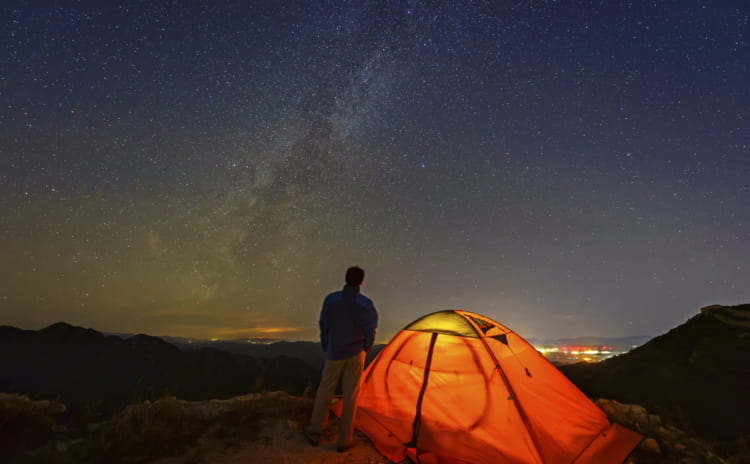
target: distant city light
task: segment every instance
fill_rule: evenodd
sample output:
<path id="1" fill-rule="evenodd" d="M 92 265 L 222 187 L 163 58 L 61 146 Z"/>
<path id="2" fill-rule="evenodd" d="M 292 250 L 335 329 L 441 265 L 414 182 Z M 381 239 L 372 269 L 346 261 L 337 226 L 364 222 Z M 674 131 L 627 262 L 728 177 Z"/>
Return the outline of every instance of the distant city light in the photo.
<path id="1" fill-rule="evenodd" d="M 535 346 L 534 348 L 545 356 L 549 360 L 554 363 L 559 365 L 570 364 L 580 362 L 596 362 L 604 360 L 613 356 L 621 354 L 627 351 L 615 351 L 612 346 L 588 346 L 580 345 L 572 346 L 566 345 L 564 346 Z"/>

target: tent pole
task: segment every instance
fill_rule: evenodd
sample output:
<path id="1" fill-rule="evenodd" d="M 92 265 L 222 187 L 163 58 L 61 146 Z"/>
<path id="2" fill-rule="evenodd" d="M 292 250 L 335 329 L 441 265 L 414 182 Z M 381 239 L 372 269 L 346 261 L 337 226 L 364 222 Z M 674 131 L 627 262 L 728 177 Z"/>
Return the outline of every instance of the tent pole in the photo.
<path id="1" fill-rule="evenodd" d="M 431 336 L 423 377 L 422 385 L 417 400 L 415 416 L 413 424 L 413 428 L 412 437 L 409 443 L 406 444 L 407 447 L 412 447 L 417 449 L 417 440 L 421 425 L 421 412 L 424 395 L 428 384 L 431 365 L 435 346 L 438 333 L 433 332 Z M 418 449 L 417 451 L 417 457 L 418 455 Z"/>

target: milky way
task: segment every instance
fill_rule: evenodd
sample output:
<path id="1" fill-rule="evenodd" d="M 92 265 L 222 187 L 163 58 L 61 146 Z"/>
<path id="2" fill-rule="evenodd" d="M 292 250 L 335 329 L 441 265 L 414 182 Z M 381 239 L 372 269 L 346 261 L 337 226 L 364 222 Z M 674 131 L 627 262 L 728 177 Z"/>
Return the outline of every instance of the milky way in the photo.
<path id="1" fill-rule="evenodd" d="M 706 304 L 747 302 L 750 298 L 750 89 L 749 9 L 745 2 L 699 3 L 601 2 L 250 2 L 213 2 L 200 6 L 165 1 L 80 3 L 4 2 L 0 38 L 0 323 L 34 329 L 61 320 L 102 330 L 222 338 L 250 336 L 315 339 L 321 298 L 343 284 L 343 270 L 356 263 L 368 272 L 363 290 L 380 310 L 382 341 L 422 314 L 450 307 L 487 314 L 527 337 L 657 334 L 679 323 Z"/>

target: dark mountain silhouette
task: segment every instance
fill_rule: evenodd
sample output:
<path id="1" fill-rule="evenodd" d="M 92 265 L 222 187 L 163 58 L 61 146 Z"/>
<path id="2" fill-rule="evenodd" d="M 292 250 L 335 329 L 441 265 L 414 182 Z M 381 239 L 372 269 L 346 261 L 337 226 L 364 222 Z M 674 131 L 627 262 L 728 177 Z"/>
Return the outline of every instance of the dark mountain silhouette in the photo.
<path id="1" fill-rule="evenodd" d="M 628 353 L 594 364 L 579 363 L 560 368 L 587 396 L 616 399 L 621 402 L 639 404 L 660 415 L 664 419 L 717 443 L 731 448 L 733 443 L 750 438 L 750 361 L 750 304 L 730 307 L 716 306 L 704 308 L 701 313 L 679 326 Z"/>
<path id="2" fill-rule="evenodd" d="M 72 326 L 61 322 L 38 331 L 23 330 L 7 326 L 0 326 L 0 391 L 24 393 L 37 398 L 58 399 L 73 407 L 100 401 L 104 413 L 113 412 L 136 400 L 154 399 L 167 394 L 190 400 L 225 398 L 257 391 L 282 389 L 294 394 L 301 394 L 307 387 L 316 385 L 319 379 L 319 372 L 301 360 L 283 356 L 268 357 L 260 359 L 207 347 L 186 351 L 155 337 L 139 334 L 126 339 L 116 336 L 106 336 L 95 330 Z"/>

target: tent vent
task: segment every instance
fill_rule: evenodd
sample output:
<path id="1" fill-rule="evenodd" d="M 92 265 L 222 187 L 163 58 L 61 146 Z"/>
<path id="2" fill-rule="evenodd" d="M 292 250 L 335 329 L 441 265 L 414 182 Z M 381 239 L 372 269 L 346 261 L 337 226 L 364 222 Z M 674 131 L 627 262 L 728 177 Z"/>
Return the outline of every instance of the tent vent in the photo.
<path id="1" fill-rule="evenodd" d="M 487 333 L 488 330 L 494 327 L 495 326 L 491 323 L 482 319 L 473 316 L 469 316 L 471 319 L 483 333 Z"/>
<path id="2" fill-rule="evenodd" d="M 496 335 L 489 338 L 492 338 L 499 341 L 507 346 L 508 346 L 507 334 L 499 334 L 501 335 Z"/>

